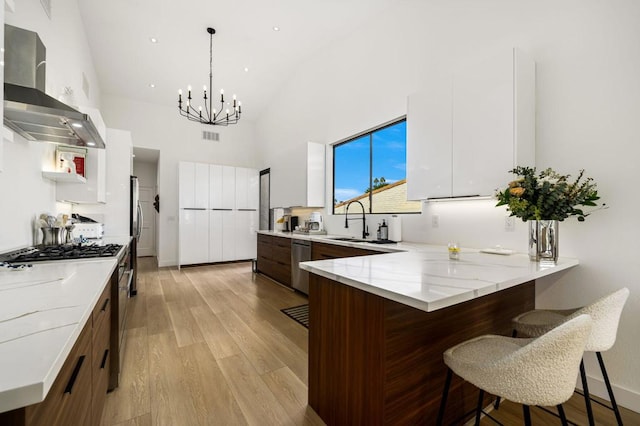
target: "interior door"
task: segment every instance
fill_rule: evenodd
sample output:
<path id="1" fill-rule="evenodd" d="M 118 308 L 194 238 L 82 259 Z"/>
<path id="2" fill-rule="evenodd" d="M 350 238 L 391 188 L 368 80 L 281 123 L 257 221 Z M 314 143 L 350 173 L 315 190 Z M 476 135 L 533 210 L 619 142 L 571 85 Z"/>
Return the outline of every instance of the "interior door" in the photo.
<path id="1" fill-rule="evenodd" d="M 156 226 L 155 228 L 156 212 L 153 207 L 154 195 L 154 188 L 139 186 L 139 201 L 142 211 L 143 220 L 142 227 L 141 236 L 137 246 L 137 256 L 139 257 L 156 255 L 155 232 Z"/>
<path id="2" fill-rule="evenodd" d="M 271 221 L 270 220 L 270 169 L 266 169 L 261 171 L 260 170 L 259 183 L 259 230 L 269 230 Z"/>

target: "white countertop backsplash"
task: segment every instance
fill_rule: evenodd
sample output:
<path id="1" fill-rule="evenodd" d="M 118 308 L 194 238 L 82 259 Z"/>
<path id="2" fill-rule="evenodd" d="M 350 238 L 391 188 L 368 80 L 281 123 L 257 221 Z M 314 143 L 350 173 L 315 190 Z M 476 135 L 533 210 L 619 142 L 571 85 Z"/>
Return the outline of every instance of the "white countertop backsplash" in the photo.
<path id="1" fill-rule="evenodd" d="M 12 270 L 0 269 L 0 413 L 42 401 L 48 392 L 84 326 L 117 265 L 115 258 L 96 260 L 86 260 L 76 262 L 39 263 L 28 269 Z"/>

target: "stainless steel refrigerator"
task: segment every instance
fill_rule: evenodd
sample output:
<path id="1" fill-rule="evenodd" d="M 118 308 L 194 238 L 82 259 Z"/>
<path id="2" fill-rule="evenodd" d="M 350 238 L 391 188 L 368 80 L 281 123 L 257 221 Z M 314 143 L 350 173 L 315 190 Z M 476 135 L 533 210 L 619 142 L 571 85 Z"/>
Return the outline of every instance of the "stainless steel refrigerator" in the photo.
<path id="1" fill-rule="evenodd" d="M 132 239 L 130 254 L 131 252 L 131 263 L 133 266 L 133 277 L 130 292 L 131 297 L 137 295 L 137 244 L 141 237 L 143 222 L 143 217 L 139 199 L 139 184 L 137 176 L 130 176 L 130 235 Z"/>

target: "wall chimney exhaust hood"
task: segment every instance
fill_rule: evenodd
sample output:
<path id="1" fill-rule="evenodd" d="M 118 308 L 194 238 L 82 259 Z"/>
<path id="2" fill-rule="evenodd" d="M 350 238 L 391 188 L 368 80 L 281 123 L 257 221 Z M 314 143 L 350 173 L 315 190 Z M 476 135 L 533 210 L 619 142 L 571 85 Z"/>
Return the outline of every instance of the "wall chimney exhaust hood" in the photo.
<path id="1" fill-rule="evenodd" d="M 49 142 L 74 146 L 106 148 L 103 140 L 89 116 L 45 94 L 46 59 L 46 50 L 37 33 L 5 24 L 5 67 L 4 96 L 4 125 L 16 132 L 28 140 Z"/>

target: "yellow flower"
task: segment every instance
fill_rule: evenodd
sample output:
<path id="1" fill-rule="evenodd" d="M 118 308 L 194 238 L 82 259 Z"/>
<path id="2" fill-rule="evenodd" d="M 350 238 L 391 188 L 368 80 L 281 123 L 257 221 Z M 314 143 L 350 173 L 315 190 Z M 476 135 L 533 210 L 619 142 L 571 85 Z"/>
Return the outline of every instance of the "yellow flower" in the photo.
<path id="1" fill-rule="evenodd" d="M 521 197 L 524 193 L 525 192 L 525 188 L 519 187 L 513 187 L 509 189 L 510 196 L 511 195 L 517 197 Z"/>

